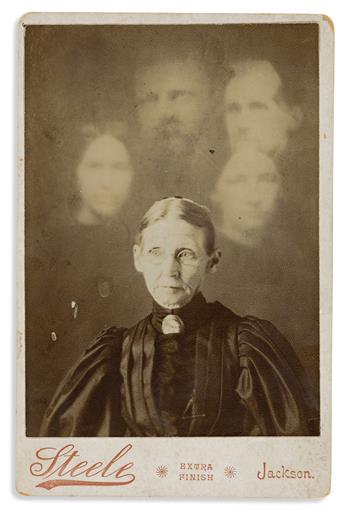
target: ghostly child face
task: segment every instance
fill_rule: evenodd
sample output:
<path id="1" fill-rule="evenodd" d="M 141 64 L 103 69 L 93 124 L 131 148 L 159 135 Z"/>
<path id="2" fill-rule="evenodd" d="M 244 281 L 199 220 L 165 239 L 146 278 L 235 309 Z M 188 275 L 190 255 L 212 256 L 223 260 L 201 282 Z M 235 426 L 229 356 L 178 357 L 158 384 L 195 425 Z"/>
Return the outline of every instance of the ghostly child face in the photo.
<path id="1" fill-rule="evenodd" d="M 281 181 L 273 160 L 261 153 L 246 151 L 242 153 L 236 153 L 227 163 L 216 185 L 216 189 L 213 198 L 222 211 L 222 231 L 230 238 L 246 244 L 250 244 L 257 241 L 257 237 L 262 231 L 274 212 L 281 189 Z"/>
<path id="2" fill-rule="evenodd" d="M 136 269 L 143 274 L 148 291 L 157 303 L 164 307 L 172 309 L 179 308 L 189 303 L 200 288 L 207 273 L 215 270 L 215 265 L 211 263 L 214 254 L 208 255 L 205 248 L 205 233 L 204 229 L 194 226 L 183 220 L 171 216 L 157 221 L 145 229 L 142 234 L 141 244 L 134 247 L 134 257 Z"/>
<path id="3" fill-rule="evenodd" d="M 117 213 L 124 203 L 128 195 L 133 176 L 128 153 L 123 143 L 108 133 L 93 139 L 86 149 L 77 167 L 77 175 L 80 192 L 82 200 L 82 210 L 84 218 L 88 218 L 91 223 L 97 223 L 97 220 L 106 220 L 111 218 Z"/>
<path id="4" fill-rule="evenodd" d="M 240 69 L 236 75 L 230 81 L 226 88 L 225 99 L 225 118 L 230 147 L 234 151 L 242 145 L 251 144 L 258 150 L 270 155 L 282 151 L 286 147 L 288 140 L 288 131 L 295 128 L 297 124 L 297 120 L 293 118 L 292 114 L 284 104 L 277 101 L 277 94 L 281 85 L 280 78 L 272 66 L 267 61 L 258 62 L 254 61 L 244 69 Z"/>

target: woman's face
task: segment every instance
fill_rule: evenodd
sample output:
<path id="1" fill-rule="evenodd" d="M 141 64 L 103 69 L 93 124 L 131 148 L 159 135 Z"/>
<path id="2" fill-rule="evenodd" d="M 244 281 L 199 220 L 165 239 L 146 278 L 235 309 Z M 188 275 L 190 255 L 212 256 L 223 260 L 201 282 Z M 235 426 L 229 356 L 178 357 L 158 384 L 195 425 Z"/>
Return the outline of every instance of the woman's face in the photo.
<path id="1" fill-rule="evenodd" d="M 281 191 L 281 179 L 273 160 L 260 153 L 244 153 L 233 156 L 228 162 L 216 185 L 216 191 L 213 197 L 222 212 L 223 223 L 222 230 L 228 237 L 249 244 L 255 240 L 257 235 L 261 233 L 276 208 L 276 204 Z"/>
<path id="2" fill-rule="evenodd" d="M 164 307 L 172 309 L 179 308 L 189 303 L 201 286 L 206 274 L 214 268 L 210 263 L 212 256 L 208 255 L 205 248 L 205 234 L 204 229 L 194 226 L 183 220 L 176 218 L 165 218 L 157 221 L 143 231 L 141 244 L 134 247 L 134 256 L 136 269 L 143 274 L 148 291 L 157 303 Z"/>
<path id="3" fill-rule="evenodd" d="M 81 158 L 77 168 L 77 176 L 79 188 L 82 200 L 82 207 L 85 215 L 96 221 L 104 221 L 109 219 L 116 215 L 126 200 L 128 196 L 133 176 L 129 156 L 124 144 L 110 134 L 104 134 L 91 141 Z"/>

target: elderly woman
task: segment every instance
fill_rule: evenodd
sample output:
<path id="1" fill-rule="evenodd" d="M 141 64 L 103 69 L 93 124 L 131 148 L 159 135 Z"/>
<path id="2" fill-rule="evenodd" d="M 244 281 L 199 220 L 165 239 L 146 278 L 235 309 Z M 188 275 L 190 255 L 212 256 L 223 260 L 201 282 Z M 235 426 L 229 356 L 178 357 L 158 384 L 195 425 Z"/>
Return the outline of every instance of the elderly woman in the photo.
<path id="1" fill-rule="evenodd" d="M 294 351 L 280 333 L 268 322 L 252 317 L 240 317 L 218 302 L 208 303 L 200 291 L 206 276 L 217 269 L 220 253 L 215 244 L 215 232 L 207 209 L 190 200 L 173 197 L 157 201 L 145 215 L 140 224 L 134 248 L 135 269 L 143 274 L 147 288 L 153 299 L 152 311 L 146 317 L 130 328 L 111 327 L 102 332 L 90 346 L 62 383 L 45 415 L 41 431 L 42 436 L 231 436 L 257 435 L 309 435 L 307 406 L 301 376 L 303 372 Z"/>

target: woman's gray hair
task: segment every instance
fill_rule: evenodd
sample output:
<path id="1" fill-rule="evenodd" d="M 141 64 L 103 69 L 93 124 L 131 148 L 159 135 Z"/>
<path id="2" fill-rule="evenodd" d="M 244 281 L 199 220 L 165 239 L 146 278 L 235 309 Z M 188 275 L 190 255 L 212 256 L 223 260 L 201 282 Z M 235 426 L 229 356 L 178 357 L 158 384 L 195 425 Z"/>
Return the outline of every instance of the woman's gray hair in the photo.
<path id="1" fill-rule="evenodd" d="M 137 245 L 141 244 L 143 231 L 156 222 L 162 219 L 170 217 L 183 220 L 192 225 L 205 230 L 205 250 L 210 255 L 215 249 L 215 229 L 210 216 L 210 212 L 208 208 L 197 203 L 189 199 L 175 196 L 166 198 L 155 202 L 144 215 L 139 225 L 136 236 L 135 241 Z"/>

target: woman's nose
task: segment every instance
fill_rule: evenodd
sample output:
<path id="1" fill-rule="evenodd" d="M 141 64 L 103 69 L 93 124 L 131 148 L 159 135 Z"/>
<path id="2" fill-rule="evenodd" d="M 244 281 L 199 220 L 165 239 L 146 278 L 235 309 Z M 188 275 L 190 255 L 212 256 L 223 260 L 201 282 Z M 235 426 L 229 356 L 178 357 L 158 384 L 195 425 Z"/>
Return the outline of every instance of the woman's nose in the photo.
<path id="1" fill-rule="evenodd" d="M 255 206 L 256 207 L 260 205 L 262 201 L 260 196 L 259 196 L 256 184 L 252 183 L 248 183 L 247 186 L 246 200 L 247 204 L 253 207 Z"/>
<path id="2" fill-rule="evenodd" d="M 113 172 L 110 166 L 104 166 L 100 171 L 98 175 L 98 182 L 100 186 L 106 188 L 110 186 L 111 186 L 113 179 Z"/>
<path id="3" fill-rule="evenodd" d="M 253 121 L 252 117 L 248 111 L 244 110 L 243 110 L 237 119 L 237 128 L 239 133 L 243 136 L 247 134 L 251 128 L 253 124 L 254 122 L 255 124 L 255 118 Z"/>
<path id="4" fill-rule="evenodd" d="M 167 256 L 163 264 L 163 270 L 166 275 L 173 276 L 179 275 L 180 271 L 180 266 L 178 261 L 175 256 L 176 255 L 171 255 Z"/>

